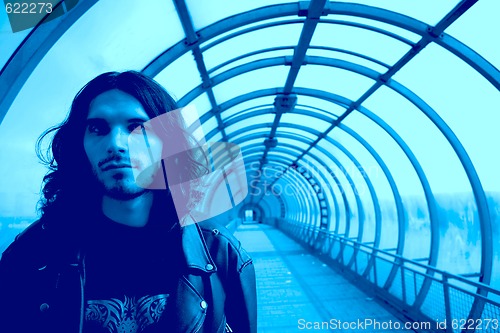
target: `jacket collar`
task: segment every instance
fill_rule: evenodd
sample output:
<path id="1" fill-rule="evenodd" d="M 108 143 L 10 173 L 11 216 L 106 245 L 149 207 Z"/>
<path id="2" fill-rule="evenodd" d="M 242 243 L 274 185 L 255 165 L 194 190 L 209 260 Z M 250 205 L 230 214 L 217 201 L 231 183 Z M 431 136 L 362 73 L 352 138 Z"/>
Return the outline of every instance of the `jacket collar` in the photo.
<path id="1" fill-rule="evenodd" d="M 197 223 L 191 223 L 181 227 L 181 236 L 182 248 L 186 262 L 188 268 L 197 269 L 207 273 L 212 273 L 217 271 L 217 268 L 210 254 L 203 236 L 201 229 Z"/>
<path id="2" fill-rule="evenodd" d="M 183 252 L 187 268 L 200 270 L 206 273 L 212 273 L 218 271 L 214 261 L 211 256 L 207 246 L 201 229 L 197 222 L 188 215 L 189 220 L 181 223 L 180 233 L 182 252 Z M 79 242 L 68 242 L 66 237 L 57 237 L 54 239 L 64 240 L 72 245 L 66 247 L 69 248 L 74 248 L 75 252 L 66 250 L 61 252 L 68 254 L 64 257 L 67 261 L 76 262 L 81 262 L 82 258 L 81 253 L 81 249 L 77 244 Z M 35 224 L 41 226 L 39 229 L 47 229 L 43 220 L 42 220 Z M 61 258 L 64 262 L 66 260 Z"/>

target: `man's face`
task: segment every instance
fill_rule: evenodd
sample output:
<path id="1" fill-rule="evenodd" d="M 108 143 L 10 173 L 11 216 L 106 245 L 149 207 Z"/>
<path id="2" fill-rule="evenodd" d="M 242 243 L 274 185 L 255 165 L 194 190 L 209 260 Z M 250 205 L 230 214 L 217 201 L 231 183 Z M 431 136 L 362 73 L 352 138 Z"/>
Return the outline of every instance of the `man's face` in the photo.
<path id="1" fill-rule="evenodd" d="M 134 173 L 139 173 L 151 165 L 151 158 L 161 156 L 162 148 L 162 141 L 150 131 L 148 131 L 147 139 L 149 146 L 149 150 L 134 151 L 134 155 L 130 157 L 129 146 L 129 140 L 147 140 L 141 131 L 132 131 L 150 119 L 139 101 L 127 93 L 115 89 L 103 93 L 97 96 L 90 105 L 84 138 L 84 149 L 96 178 L 103 187 L 106 195 L 118 199 L 125 200 L 134 198 L 145 192 L 144 188 L 137 185 L 134 178 Z M 151 180 L 156 170 L 148 170 Z"/>

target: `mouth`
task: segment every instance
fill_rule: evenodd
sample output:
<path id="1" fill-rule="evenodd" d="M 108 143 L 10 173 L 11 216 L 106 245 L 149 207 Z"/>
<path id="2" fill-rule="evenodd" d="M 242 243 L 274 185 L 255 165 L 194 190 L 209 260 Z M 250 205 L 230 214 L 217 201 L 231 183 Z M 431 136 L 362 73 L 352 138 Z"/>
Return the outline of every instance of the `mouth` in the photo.
<path id="1" fill-rule="evenodd" d="M 123 163 L 109 163 L 111 164 L 107 164 L 101 168 L 102 171 L 106 171 L 120 169 L 130 169 L 133 167 L 129 164 Z"/>

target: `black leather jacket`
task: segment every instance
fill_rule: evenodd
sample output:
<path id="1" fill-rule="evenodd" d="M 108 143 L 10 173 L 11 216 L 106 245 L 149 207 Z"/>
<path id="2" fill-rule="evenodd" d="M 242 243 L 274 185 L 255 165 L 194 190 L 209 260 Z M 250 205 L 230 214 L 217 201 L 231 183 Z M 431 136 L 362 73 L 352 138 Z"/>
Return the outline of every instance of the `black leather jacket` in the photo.
<path id="1" fill-rule="evenodd" d="M 35 222 L 16 239 L 3 254 L 0 263 L 0 331 L 7 333 L 22 332 L 81 333 L 83 329 L 85 278 L 85 261 L 79 248 L 73 242 L 52 229 L 49 221 L 40 220 Z M 256 298 L 255 273 L 251 258 L 241 247 L 240 243 L 223 227 L 208 221 L 186 226 L 181 229 L 182 245 L 186 264 L 182 278 L 178 280 L 175 296 L 169 300 L 170 311 L 166 311 L 170 328 L 167 332 L 219 332 L 252 333 L 256 332 Z"/>

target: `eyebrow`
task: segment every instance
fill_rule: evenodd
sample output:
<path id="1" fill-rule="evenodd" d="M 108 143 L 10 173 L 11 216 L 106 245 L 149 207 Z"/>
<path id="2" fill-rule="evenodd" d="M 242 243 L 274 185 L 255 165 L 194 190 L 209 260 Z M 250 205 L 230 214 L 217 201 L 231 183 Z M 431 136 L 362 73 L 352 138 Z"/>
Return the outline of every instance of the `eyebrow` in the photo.
<path id="1" fill-rule="evenodd" d="M 128 124 L 129 123 L 143 123 L 148 121 L 151 119 L 137 118 L 127 119 Z M 100 122 L 98 121 L 108 122 L 103 118 L 98 117 L 95 117 L 91 118 L 87 118 L 86 121 L 87 123 L 92 122 Z"/>
<path id="2" fill-rule="evenodd" d="M 87 118 L 86 121 L 87 123 L 98 122 L 105 122 L 107 121 L 103 118 L 99 118 L 97 117 L 95 118 Z"/>
<path id="3" fill-rule="evenodd" d="M 151 119 L 137 118 L 131 118 L 133 119 L 129 119 L 128 122 L 130 123 L 134 123 L 138 122 L 143 123 L 148 121 Z"/>

